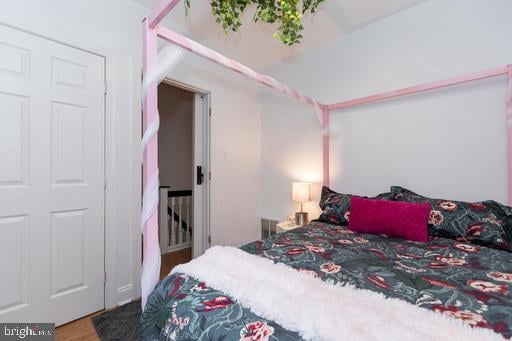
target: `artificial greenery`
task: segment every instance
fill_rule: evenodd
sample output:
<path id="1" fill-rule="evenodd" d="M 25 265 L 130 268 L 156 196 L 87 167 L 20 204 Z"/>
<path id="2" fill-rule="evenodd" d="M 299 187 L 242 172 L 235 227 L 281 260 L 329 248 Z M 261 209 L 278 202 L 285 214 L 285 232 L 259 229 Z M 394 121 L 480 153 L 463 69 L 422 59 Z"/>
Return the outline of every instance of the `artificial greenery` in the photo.
<path id="1" fill-rule="evenodd" d="M 309 12 L 314 14 L 319 5 L 326 0 L 210 0 L 212 13 L 215 17 L 217 23 L 220 23 L 225 31 L 231 30 L 236 32 L 241 25 L 241 16 L 243 12 L 248 6 L 253 5 L 257 8 L 253 18 L 254 22 L 262 22 L 271 24 L 278 23 L 278 31 L 274 33 L 274 37 L 278 38 L 284 43 L 288 45 L 293 45 L 300 42 L 302 37 L 301 33 L 303 29 L 302 20 L 303 14 Z M 185 0 L 185 6 L 187 10 L 190 8 L 190 0 Z"/>

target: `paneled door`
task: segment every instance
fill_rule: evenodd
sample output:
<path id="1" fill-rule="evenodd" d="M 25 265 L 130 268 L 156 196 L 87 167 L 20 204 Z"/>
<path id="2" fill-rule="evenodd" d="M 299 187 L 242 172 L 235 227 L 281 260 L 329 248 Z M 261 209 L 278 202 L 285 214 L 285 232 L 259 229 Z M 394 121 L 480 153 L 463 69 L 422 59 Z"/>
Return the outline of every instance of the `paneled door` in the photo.
<path id="1" fill-rule="evenodd" d="M 104 143 L 105 59 L 99 56 L 5 26 L 0 25 L 0 322 L 54 322 L 59 325 L 104 308 Z"/>

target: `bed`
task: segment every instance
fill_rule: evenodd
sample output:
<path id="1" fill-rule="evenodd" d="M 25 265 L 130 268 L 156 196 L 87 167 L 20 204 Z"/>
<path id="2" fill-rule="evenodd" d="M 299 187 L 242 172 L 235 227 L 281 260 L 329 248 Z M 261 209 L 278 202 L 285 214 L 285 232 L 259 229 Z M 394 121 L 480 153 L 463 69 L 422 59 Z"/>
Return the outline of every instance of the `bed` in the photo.
<path id="1" fill-rule="evenodd" d="M 294 230 L 242 246 L 243 251 L 289 265 L 293 268 L 333 283 L 349 283 L 359 288 L 381 293 L 387 297 L 399 298 L 416 306 L 459 319 L 472 326 L 490 329 L 506 338 L 512 337 L 512 253 L 506 251 L 441 237 L 430 237 L 427 243 L 405 240 L 381 235 L 355 233 L 344 226 L 316 221 Z M 142 338 L 146 340 L 164 339 L 169 340 L 302 340 L 298 333 L 287 330 L 275 322 L 256 315 L 222 292 L 210 288 L 196 279 L 176 272 L 162 280 L 150 296 L 142 317 Z"/>
<path id="2" fill-rule="evenodd" d="M 442 209 L 449 216 L 454 209 L 451 202 L 432 200 L 432 206 L 442 206 L 431 212 L 429 234 L 423 241 L 411 241 L 375 233 L 355 233 L 347 227 L 349 212 L 315 222 L 293 231 L 243 246 L 244 254 L 260 259 L 268 259 L 271 264 L 284 264 L 323 283 L 351 285 L 361 291 L 406 302 L 418 311 L 434 312 L 460 320 L 478 330 L 491 330 L 507 339 L 511 337 L 512 232 L 512 209 L 505 215 L 508 222 L 502 227 L 497 216 L 490 215 L 477 223 L 470 221 L 479 216 L 480 202 L 473 207 L 463 204 L 464 209 L 443 229 Z M 483 79 L 505 75 L 512 85 L 512 65 L 437 81 L 331 104 L 324 104 L 301 94 L 267 75 L 263 75 L 200 44 L 157 25 L 180 1 L 163 0 L 144 22 L 144 88 L 146 95 L 143 102 L 145 129 L 142 146 L 145 151 L 143 168 L 144 184 L 142 227 L 144 235 L 142 276 L 141 280 L 142 300 L 145 310 L 141 318 L 143 339 L 220 340 L 298 340 L 301 336 L 271 319 L 259 315 L 243 307 L 240 301 L 223 290 L 216 290 L 190 274 L 177 272 L 169 275 L 153 289 L 158 277 L 158 225 L 154 214 L 158 200 L 158 158 L 151 157 L 157 154 L 157 144 L 153 143 L 158 129 L 157 98 L 155 83 L 160 82 L 152 74 L 157 67 L 162 67 L 164 63 L 156 63 L 157 46 L 156 39 L 160 38 L 256 80 L 312 107 L 321 121 L 322 137 L 323 184 L 328 186 L 330 182 L 329 137 L 333 128 L 329 124 L 331 111 L 339 110 Z M 509 91 L 507 98 L 507 152 L 509 205 L 512 205 L 512 103 Z M 341 199 L 342 206 L 348 202 Z"/>

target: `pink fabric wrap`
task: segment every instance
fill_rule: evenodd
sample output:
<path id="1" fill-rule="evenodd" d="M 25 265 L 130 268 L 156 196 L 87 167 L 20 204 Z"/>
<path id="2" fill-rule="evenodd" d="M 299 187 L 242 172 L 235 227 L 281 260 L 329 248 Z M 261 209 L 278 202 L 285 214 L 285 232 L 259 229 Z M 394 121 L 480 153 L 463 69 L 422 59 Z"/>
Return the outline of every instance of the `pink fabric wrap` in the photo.
<path id="1" fill-rule="evenodd" d="M 431 208 L 431 204 L 421 204 L 381 200 L 368 199 L 357 197 L 352 197 L 351 201 L 350 218 L 348 226 L 350 230 L 362 233 L 381 234 L 415 241 L 428 242 L 428 221 Z"/>

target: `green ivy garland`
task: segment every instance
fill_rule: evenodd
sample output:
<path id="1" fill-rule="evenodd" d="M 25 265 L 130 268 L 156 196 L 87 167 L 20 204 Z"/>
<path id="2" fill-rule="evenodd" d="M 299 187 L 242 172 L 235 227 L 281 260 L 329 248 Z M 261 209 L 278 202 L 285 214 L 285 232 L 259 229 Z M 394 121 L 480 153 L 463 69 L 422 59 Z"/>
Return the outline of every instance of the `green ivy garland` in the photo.
<path id="1" fill-rule="evenodd" d="M 256 5 L 256 11 L 253 19 L 255 23 L 259 21 L 271 24 L 278 23 L 279 27 L 277 32 L 273 34 L 275 38 L 279 38 L 282 42 L 288 45 L 293 45 L 300 42 L 302 37 L 301 33 L 303 29 L 302 20 L 302 15 L 308 12 L 315 13 L 319 5 L 326 0 L 210 0 L 212 12 L 216 19 L 216 22 L 221 24 L 226 33 L 228 30 L 237 31 L 242 24 L 240 17 L 244 10 L 250 5 Z M 190 0 L 185 0 L 185 6 L 187 10 L 190 8 Z"/>

